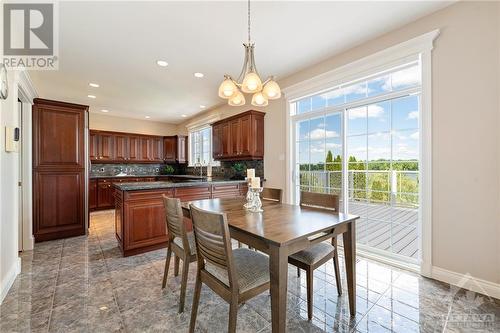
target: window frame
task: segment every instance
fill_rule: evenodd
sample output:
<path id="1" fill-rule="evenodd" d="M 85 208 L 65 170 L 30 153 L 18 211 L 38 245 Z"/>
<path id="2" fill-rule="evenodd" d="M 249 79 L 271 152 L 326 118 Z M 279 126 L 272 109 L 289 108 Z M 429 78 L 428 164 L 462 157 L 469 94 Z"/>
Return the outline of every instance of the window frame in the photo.
<path id="1" fill-rule="evenodd" d="M 208 143 L 209 149 L 209 153 L 208 151 L 209 159 L 207 162 L 200 162 L 202 166 L 208 166 L 209 164 L 212 166 L 220 166 L 220 162 L 213 159 L 213 146 L 212 125 L 205 125 L 188 130 L 188 142 L 189 140 L 188 149 L 188 167 L 194 167 L 199 166 L 196 161 L 196 156 L 195 158 L 194 153 L 193 146 L 195 142 L 194 137 L 195 134 L 210 129 L 208 138 L 209 144 Z M 198 142 L 200 153 L 200 158 L 205 153 L 203 150 L 203 138 Z"/>

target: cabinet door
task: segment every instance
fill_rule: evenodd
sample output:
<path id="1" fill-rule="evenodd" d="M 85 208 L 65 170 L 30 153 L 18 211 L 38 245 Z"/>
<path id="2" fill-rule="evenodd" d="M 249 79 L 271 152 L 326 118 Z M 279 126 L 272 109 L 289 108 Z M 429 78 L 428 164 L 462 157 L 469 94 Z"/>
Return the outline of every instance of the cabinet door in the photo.
<path id="1" fill-rule="evenodd" d="M 88 194 L 89 198 L 88 197 L 89 205 L 89 209 L 92 209 L 90 210 L 97 208 L 97 180 L 93 179 L 89 181 L 89 190 Z"/>
<path id="2" fill-rule="evenodd" d="M 178 136 L 177 139 L 177 162 L 180 163 L 187 163 L 187 148 L 188 150 L 187 141 L 188 141 L 187 136 Z"/>
<path id="3" fill-rule="evenodd" d="M 150 138 L 151 150 L 151 156 L 153 161 L 162 162 L 163 160 L 163 141 L 162 137 L 152 137 Z"/>
<path id="4" fill-rule="evenodd" d="M 241 133 L 241 121 L 240 119 L 237 119 L 230 121 L 230 142 L 231 146 L 230 151 L 231 154 L 236 157 L 240 155 L 241 153 L 241 140 L 243 139 Z"/>
<path id="5" fill-rule="evenodd" d="M 220 158 L 222 153 L 222 141 L 221 143 L 222 135 L 222 128 L 221 124 L 217 124 L 212 127 L 212 147 L 213 159 L 216 160 Z"/>
<path id="6" fill-rule="evenodd" d="M 176 157 L 177 143 L 177 138 L 174 136 L 167 136 L 169 137 L 164 137 L 163 144 L 164 142 L 163 147 L 164 161 L 166 162 L 170 162 L 174 163 L 176 161 L 177 155 Z"/>
<path id="7" fill-rule="evenodd" d="M 142 161 L 151 161 L 152 159 L 152 152 L 151 141 L 149 137 L 141 137 L 140 142 L 141 142 L 140 146 L 141 150 L 140 159 Z"/>
<path id="8" fill-rule="evenodd" d="M 114 159 L 118 161 L 123 161 L 128 160 L 128 149 L 129 151 L 128 144 L 128 137 L 129 136 L 120 134 L 114 136 Z"/>
<path id="9" fill-rule="evenodd" d="M 241 133 L 239 149 L 239 154 L 243 156 L 248 156 L 252 154 L 252 141 L 254 140 L 256 133 L 253 133 L 252 126 L 251 116 L 247 115 L 240 118 L 241 129 L 240 133 Z"/>
<path id="10" fill-rule="evenodd" d="M 107 180 L 98 180 L 97 186 L 98 208 L 104 208 L 113 207 L 114 205 L 113 189 L 112 186 L 111 181 Z"/>
<path id="11" fill-rule="evenodd" d="M 136 161 L 140 160 L 140 146 L 141 142 L 140 141 L 140 137 L 136 136 L 129 136 L 128 141 L 128 161 Z"/>
<path id="12" fill-rule="evenodd" d="M 252 156 L 255 158 L 264 158 L 264 115 L 252 115 L 251 130 L 253 136 L 252 139 L 252 145 L 250 145 L 251 149 L 250 151 Z"/>
<path id="13" fill-rule="evenodd" d="M 226 158 L 224 157 L 228 157 L 232 155 L 231 148 L 231 140 L 230 123 L 226 122 L 222 124 L 222 138 L 221 142 L 222 144 L 222 148 L 221 157 Z"/>
<path id="14" fill-rule="evenodd" d="M 89 139 L 89 157 L 91 161 L 95 161 L 98 160 L 99 156 L 98 139 L 99 136 L 98 133 L 91 131 L 90 130 Z"/>
<path id="15" fill-rule="evenodd" d="M 114 159 L 113 152 L 114 154 L 114 135 L 106 133 L 100 133 L 99 136 L 99 160 L 102 161 L 109 161 Z"/>

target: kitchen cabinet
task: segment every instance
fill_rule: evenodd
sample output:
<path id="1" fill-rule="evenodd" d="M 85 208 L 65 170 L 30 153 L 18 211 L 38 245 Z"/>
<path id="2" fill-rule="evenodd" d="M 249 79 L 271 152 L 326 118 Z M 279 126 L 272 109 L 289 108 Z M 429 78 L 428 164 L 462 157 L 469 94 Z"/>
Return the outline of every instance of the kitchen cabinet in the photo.
<path id="1" fill-rule="evenodd" d="M 163 142 L 163 149 L 164 161 L 168 163 L 187 163 L 187 136 L 178 135 L 176 136 L 170 136 L 164 137 Z"/>
<path id="2" fill-rule="evenodd" d="M 100 133 L 99 135 L 98 142 L 99 140 L 98 147 L 98 151 L 99 157 L 97 158 L 101 161 L 105 161 L 105 162 L 109 161 L 114 160 L 114 142 L 115 142 L 113 134 L 109 133 Z"/>
<path id="3" fill-rule="evenodd" d="M 113 198 L 114 189 L 112 186 L 112 182 L 111 180 L 103 179 L 99 179 L 97 182 L 97 208 L 101 209 L 114 207 L 114 196 Z"/>
<path id="4" fill-rule="evenodd" d="M 93 179 L 90 179 L 89 182 L 88 196 L 88 200 L 89 210 L 93 210 L 97 208 L 97 180 Z"/>
<path id="5" fill-rule="evenodd" d="M 128 151 L 129 139 L 127 135 L 119 134 L 115 135 L 114 136 L 114 152 L 113 156 L 116 161 L 126 161 L 128 158 Z"/>
<path id="6" fill-rule="evenodd" d="M 35 98 L 32 110 L 33 138 L 33 234 L 36 242 L 44 241 L 86 234 L 85 213 L 85 119 L 88 113 L 88 106 Z M 92 154 L 96 153 L 95 146 Z"/>
<path id="7" fill-rule="evenodd" d="M 140 160 L 140 137 L 131 135 L 128 138 L 128 154 L 127 161 L 130 162 L 136 162 Z"/>
<path id="8" fill-rule="evenodd" d="M 264 155 L 264 119 L 265 113 L 251 110 L 217 122 L 213 124 L 212 130 L 213 156 L 214 160 L 254 160 L 263 159 Z"/>
<path id="9" fill-rule="evenodd" d="M 161 137 L 152 137 L 151 139 L 150 137 L 151 151 L 151 157 L 153 161 L 158 162 L 162 162 L 164 158 L 163 155 L 163 138 Z"/>
<path id="10" fill-rule="evenodd" d="M 91 131 L 89 135 L 89 157 L 91 161 L 93 161 L 98 160 L 99 154 L 99 134 L 95 132 Z"/>

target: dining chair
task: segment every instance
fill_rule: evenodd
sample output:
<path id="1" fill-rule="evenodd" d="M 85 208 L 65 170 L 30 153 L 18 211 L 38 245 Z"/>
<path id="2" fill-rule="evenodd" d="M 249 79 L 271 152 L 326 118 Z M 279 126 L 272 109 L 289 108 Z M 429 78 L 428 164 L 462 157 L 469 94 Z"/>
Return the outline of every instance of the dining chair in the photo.
<path id="1" fill-rule="evenodd" d="M 232 249 L 230 235 L 226 215 L 222 213 L 216 213 L 203 210 L 191 205 L 190 209 L 198 257 L 197 273 L 193 301 L 189 331 L 194 333 L 202 283 L 206 284 L 210 288 L 230 305 L 229 314 L 228 332 L 236 332 L 236 327 L 238 305 L 270 289 L 269 260 L 266 255 L 244 248 Z"/>
<path id="2" fill-rule="evenodd" d="M 338 255 L 337 248 L 337 237 L 333 234 L 334 230 L 329 232 L 325 232 L 322 238 L 328 239 L 328 235 L 332 233 L 331 244 L 324 242 L 317 243 L 304 250 L 300 251 L 289 256 L 288 262 L 297 267 L 297 273 L 300 277 L 300 269 L 306 270 L 307 297 L 308 311 L 308 319 L 311 320 L 313 316 L 313 274 L 314 270 L 321 266 L 329 260 L 333 259 L 337 289 L 339 296 L 342 292 Z M 301 191 L 300 196 L 300 206 L 318 207 L 331 210 L 337 212 L 339 211 L 339 199 L 337 195 L 319 193 L 305 192 Z"/>
<path id="3" fill-rule="evenodd" d="M 167 278 L 172 252 L 174 253 L 175 258 L 174 275 L 178 277 L 179 265 L 179 260 L 183 260 L 183 267 L 181 281 L 181 286 L 179 306 L 179 313 L 184 312 L 184 307 L 189 266 L 190 263 L 196 261 L 196 249 L 193 232 L 187 232 L 185 227 L 183 214 L 180 200 L 175 198 L 170 198 L 163 194 L 163 200 L 166 213 L 166 223 L 168 235 L 168 241 L 167 254 L 162 285 L 162 289 L 166 287 Z"/>
<path id="4" fill-rule="evenodd" d="M 282 201 L 282 191 L 281 189 L 273 188 L 266 188 L 264 187 L 261 193 L 261 199 L 264 200 L 275 201 L 281 203 Z"/>

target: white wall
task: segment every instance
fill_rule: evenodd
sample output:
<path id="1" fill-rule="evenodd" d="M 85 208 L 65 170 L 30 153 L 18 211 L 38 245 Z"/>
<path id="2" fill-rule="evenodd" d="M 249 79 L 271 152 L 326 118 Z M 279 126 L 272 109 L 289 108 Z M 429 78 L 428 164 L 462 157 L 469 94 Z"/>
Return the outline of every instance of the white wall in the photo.
<path id="1" fill-rule="evenodd" d="M 13 282 L 20 270 L 20 259 L 18 255 L 18 215 L 19 210 L 18 189 L 17 185 L 19 168 L 18 161 L 18 157 L 19 153 L 13 152 L 9 153 L 5 151 L 5 127 L 21 127 L 18 123 L 18 108 L 17 101 L 18 97 L 17 86 L 18 73 L 9 70 L 8 78 L 9 88 L 9 95 L 7 99 L 0 101 L 0 285 L 1 289 L 0 302 L 4 298 Z"/>
<path id="2" fill-rule="evenodd" d="M 113 131 L 141 134 L 158 135 L 160 136 L 177 135 L 177 127 L 176 125 L 160 122 L 120 117 L 103 114 L 93 113 L 89 113 L 89 128 L 91 129 Z"/>

